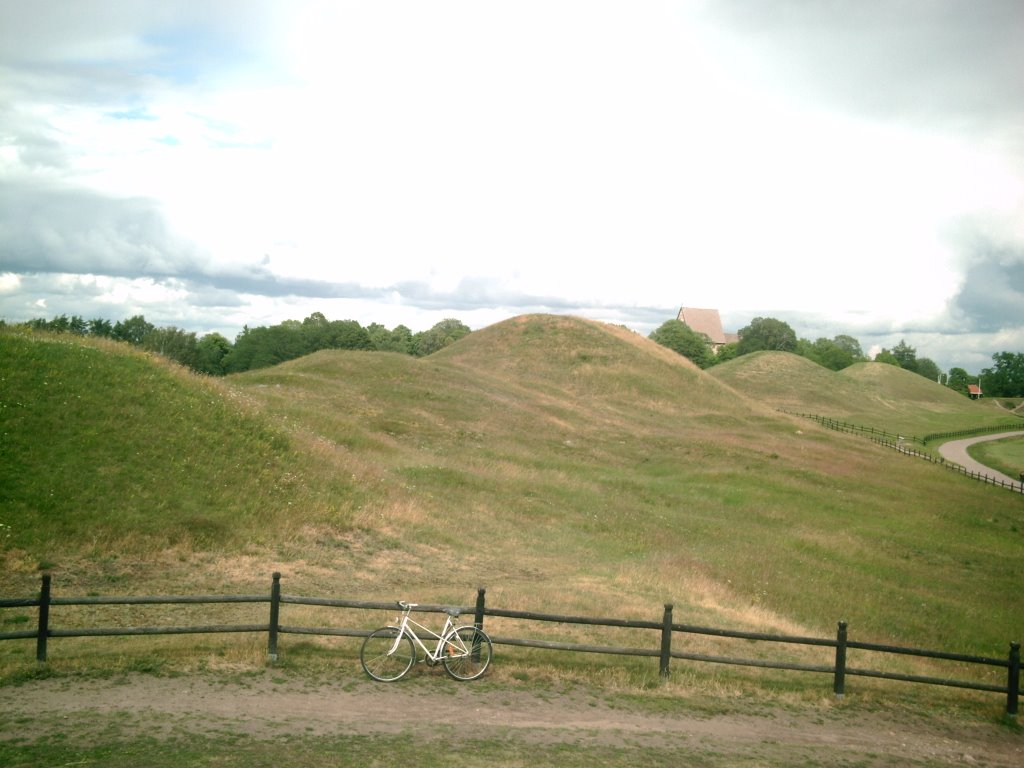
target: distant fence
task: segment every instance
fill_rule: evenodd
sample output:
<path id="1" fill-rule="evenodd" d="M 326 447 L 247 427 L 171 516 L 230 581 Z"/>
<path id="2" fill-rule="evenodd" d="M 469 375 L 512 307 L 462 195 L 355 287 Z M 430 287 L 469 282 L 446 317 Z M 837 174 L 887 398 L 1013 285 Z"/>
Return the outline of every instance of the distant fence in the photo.
<path id="1" fill-rule="evenodd" d="M 943 441 L 971 437 L 986 434 L 991 434 L 1006 431 L 1015 431 L 1024 428 L 1024 421 L 1018 420 L 1016 422 L 985 427 L 978 427 L 965 430 L 926 434 L 922 439 L 923 444 L 934 441 Z"/>
<path id="2" fill-rule="evenodd" d="M 1007 714 L 1014 717 L 1018 713 L 1021 667 L 1019 642 L 1011 642 L 1005 659 L 860 642 L 849 639 L 847 623 L 840 620 L 835 638 L 815 638 L 714 628 L 678 623 L 673 620 L 673 604 L 665 604 L 660 620 L 645 620 L 570 616 L 486 607 L 484 588 L 479 588 L 475 604 L 459 610 L 474 617 L 474 624 L 483 628 L 485 617 L 526 621 L 647 630 L 656 633 L 649 647 L 626 647 L 558 642 L 491 635 L 496 645 L 574 652 L 658 658 L 660 675 L 669 676 L 671 660 L 722 664 L 830 674 L 835 695 L 843 696 L 848 675 L 944 686 L 1004 694 Z M 274 573 L 269 594 L 188 596 L 54 597 L 51 593 L 51 577 L 44 574 L 38 598 L 0 599 L 0 608 L 38 607 L 38 623 L 36 629 L 1 633 L 0 640 L 36 639 L 36 661 L 46 663 L 48 656 L 48 640 L 56 638 L 221 633 L 267 633 L 269 659 L 277 661 L 281 634 L 364 637 L 373 629 L 293 626 L 281 623 L 282 606 L 291 605 L 378 610 L 400 610 L 397 602 L 379 602 L 286 595 L 281 593 L 281 575 Z M 224 604 L 229 603 L 260 603 L 268 605 L 267 623 L 184 626 L 113 627 L 60 629 L 51 624 L 51 608 L 63 606 L 170 604 Z M 832 649 L 830 664 L 813 664 L 690 653 L 673 648 L 673 640 L 681 635 L 697 635 L 778 644 L 789 644 Z M 848 651 L 858 651 L 944 660 L 982 667 L 997 667 L 1005 671 L 1005 685 L 866 669 L 847 665 Z M 419 605 L 417 611 L 440 612 L 445 605 Z"/>
<path id="3" fill-rule="evenodd" d="M 883 440 L 914 442 L 924 445 L 926 441 L 925 438 L 890 432 L 872 427 L 866 427 L 843 422 L 835 419 L 814 414 L 799 413 L 780 409 L 780 412 L 812 420 L 829 429 L 837 431 L 860 434 Z"/>
<path id="4" fill-rule="evenodd" d="M 909 449 L 901 444 L 875 438 L 875 442 L 894 449 L 904 454 L 923 459 L 940 465 L 971 478 L 1015 492 L 1024 494 L 1024 483 L 1018 483 L 1010 482 L 978 472 L 973 471 L 953 462 L 947 462 L 945 458 L 934 456 Z"/>
<path id="5" fill-rule="evenodd" d="M 923 437 L 909 436 L 877 429 L 850 424 L 818 415 L 792 412 L 779 409 L 784 413 L 812 420 L 829 429 L 839 431 L 866 435 L 876 443 L 892 448 L 903 454 L 923 459 L 940 465 L 971 478 L 1009 490 L 1024 494 L 1024 483 L 1009 482 L 983 473 L 970 470 L 954 462 L 949 462 L 944 458 L 906 448 L 907 443 L 917 443 L 924 446 L 929 442 L 962 438 L 1008 431 L 1020 431 L 1024 426 L 1021 422 L 940 433 L 927 434 Z"/>

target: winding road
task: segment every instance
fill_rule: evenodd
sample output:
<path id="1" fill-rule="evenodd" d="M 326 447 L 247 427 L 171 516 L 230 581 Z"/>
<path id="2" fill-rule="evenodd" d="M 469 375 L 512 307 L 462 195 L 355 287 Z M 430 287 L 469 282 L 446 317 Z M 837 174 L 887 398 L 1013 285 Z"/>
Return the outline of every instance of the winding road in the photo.
<path id="1" fill-rule="evenodd" d="M 939 454 L 947 461 L 960 465 L 972 472 L 983 474 L 1019 489 L 1021 488 L 1020 478 L 1012 478 L 989 467 L 975 460 L 968 455 L 968 447 L 976 443 L 1013 437 L 1024 437 L 1024 430 L 1020 430 L 946 442 L 938 447 Z"/>

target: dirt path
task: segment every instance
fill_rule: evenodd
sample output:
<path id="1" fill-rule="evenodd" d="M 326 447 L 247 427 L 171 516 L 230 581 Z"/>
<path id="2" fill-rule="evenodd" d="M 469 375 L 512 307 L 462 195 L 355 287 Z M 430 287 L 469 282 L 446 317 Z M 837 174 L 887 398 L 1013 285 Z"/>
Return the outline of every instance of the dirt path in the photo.
<path id="1" fill-rule="evenodd" d="M 1024 431 L 1013 431 L 1009 432 L 946 442 L 939 446 L 938 450 L 941 456 L 948 461 L 960 465 L 972 472 L 979 473 L 1020 488 L 1021 484 L 1019 478 L 1012 478 L 989 467 L 971 458 L 967 451 L 968 447 L 976 443 L 1001 439 L 1009 437 L 1024 436 Z"/>
<path id="2" fill-rule="evenodd" d="M 111 722 L 151 736 L 187 733 L 234 733 L 261 740 L 289 736 L 404 734 L 425 740 L 436 737 L 436 723 L 473 727 L 472 734 L 530 744 L 632 745 L 658 749 L 698 749 L 720 756 L 754 756 L 768 765 L 982 765 L 994 768 L 1018 768 L 1024 764 L 1024 734 L 997 723 L 961 722 L 949 726 L 909 715 L 899 718 L 825 705 L 804 711 L 792 708 L 762 711 L 753 704 L 749 714 L 700 714 L 680 703 L 655 713 L 624 698 L 579 691 L 549 692 L 513 690 L 489 683 L 459 684 L 434 675 L 388 685 L 353 679 L 337 685 L 276 678 L 270 673 L 257 677 L 219 681 L 198 677 L 162 678 L 139 675 L 112 680 L 46 679 L 0 689 L 0 739 L 45 739 L 57 730 L 79 740 L 108 734 Z"/>

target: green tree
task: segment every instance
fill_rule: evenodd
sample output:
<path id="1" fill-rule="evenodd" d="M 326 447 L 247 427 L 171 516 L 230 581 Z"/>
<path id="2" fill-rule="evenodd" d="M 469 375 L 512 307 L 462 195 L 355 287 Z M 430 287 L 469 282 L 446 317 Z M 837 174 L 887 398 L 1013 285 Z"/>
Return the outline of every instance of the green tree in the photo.
<path id="1" fill-rule="evenodd" d="M 391 332 L 391 339 L 388 346 L 388 350 L 407 354 L 412 354 L 413 348 L 413 332 L 406 326 L 399 323 Z"/>
<path id="2" fill-rule="evenodd" d="M 113 330 L 113 324 L 108 320 L 100 318 L 96 318 L 88 321 L 88 333 L 93 336 L 100 337 L 108 337 L 112 336 Z"/>
<path id="3" fill-rule="evenodd" d="M 275 326 L 250 328 L 246 326 L 236 339 L 231 352 L 223 359 L 226 373 L 233 373 L 267 367 L 303 356 L 309 352 L 301 324 L 297 321 L 287 321 Z"/>
<path id="4" fill-rule="evenodd" d="M 79 335 L 85 335 L 90 332 L 90 323 L 86 321 L 82 317 L 77 315 L 69 316 L 64 313 L 49 320 L 42 318 L 35 318 L 28 321 L 23 325 L 34 330 L 58 333 L 71 333 Z"/>
<path id="5" fill-rule="evenodd" d="M 302 321 L 301 328 L 306 347 L 310 352 L 331 347 L 330 334 L 330 324 L 326 317 L 320 312 L 315 312 Z"/>
<path id="6" fill-rule="evenodd" d="M 371 323 L 366 329 L 374 350 L 397 352 L 405 354 L 412 354 L 412 341 L 413 335 L 410 329 L 403 325 L 399 325 L 390 331 L 384 326 L 378 323 Z"/>
<path id="7" fill-rule="evenodd" d="M 739 356 L 739 346 L 737 342 L 731 342 L 720 347 L 714 357 L 713 364 L 717 365 L 728 361 L 734 359 Z"/>
<path id="8" fill-rule="evenodd" d="M 460 321 L 456 319 L 445 319 L 434 325 L 431 329 L 415 334 L 412 340 L 413 354 L 419 357 L 426 356 L 442 349 L 469 334 L 472 330 Z"/>
<path id="9" fill-rule="evenodd" d="M 905 340 L 901 340 L 892 350 L 882 350 L 890 355 L 893 362 L 900 367 L 937 382 L 941 373 L 936 363 L 928 358 L 918 358 L 916 349 L 905 342 Z M 877 355 L 875 361 L 879 361 Z"/>
<path id="10" fill-rule="evenodd" d="M 153 328 L 143 337 L 140 347 L 162 355 L 183 365 L 194 369 L 197 365 L 198 355 L 196 334 L 172 326 Z"/>
<path id="11" fill-rule="evenodd" d="M 917 361 L 915 348 L 908 345 L 902 339 L 897 345 L 892 348 L 891 353 L 900 367 L 908 370 L 915 371 Z"/>
<path id="12" fill-rule="evenodd" d="M 143 315 L 135 315 L 127 320 L 119 321 L 114 325 L 111 336 L 116 339 L 124 341 L 136 345 L 140 345 L 147 334 L 155 328 L 154 325 L 146 321 Z"/>
<path id="13" fill-rule="evenodd" d="M 739 331 L 738 353 L 742 355 L 757 351 L 767 350 L 795 352 L 797 345 L 797 338 L 795 333 L 789 325 L 783 321 L 773 318 L 755 317 L 750 324 Z"/>
<path id="14" fill-rule="evenodd" d="M 321 312 L 316 312 L 302 321 L 300 328 L 306 344 L 306 354 L 323 349 L 373 349 L 372 342 L 367 331 L 356 320 L 329 321 Z M 296 321 L 285 321 L 285 325 Z"/>
<path id="15" fill-rule="evenodd" d="M 835 339 L 819 338 L 813 344 L 803 338 L 797 341 L 796 353 L 808 358 L 822 366 L 831 370 L 837 371 L 847 367 L 862 358 L 859 342 L 849 336 L 837 337 Z"/>
<path id="16" fill-rule="evenodd" d="M 874 362 L 882 363 L 900 367 L 899 361 L 896 357 L 890 350 L 883 348 L 875 355 Z"/>
<path id="17" fill-rule="evenodd" d="M 993 355 L 994 367 L 982 369 L 981 376 L 985 395 L 1004 397 L 1024 397 L 1024 353 L 1014 353 L 1003 351 Z"/>
<path id="18" fill-rule="evenodd" d="M 231 349 L 231 344 L 227 338 L 215 331 L 204 335 L 197 343 L 197 355 L 195 368 L 198 372 L 210 375 L 220 376 L 226 373 L 224 362 Z"/>
<path id="19" fill-rule="evenodd" d="M 947 386 L 965 396 L 968 395 L 967 385 L 975 382 L 965 369 L 958 367 L 954 367 L 950 369 L 947 379 Z"/>
<path id="20" fill-rule="evenodd" d="M 353 320 L 332 321 L 328 327 L 329 349 L 369 350 L 373 349 L 373 345 L 368 333 L 357 321 Z"/>
<path id="21" fill-rule="evenodd" d="M 932 381 L 938 382 L 941 374 L 941 372 L 937 364 L 929 358 L 923 357 L 917 359 L 914 371 L 920 375 Z"/>
<path id="22" fill-rule="evenodd" d="M 374 349 L 378 351 L 384 351 L 387 344 L 390 339 L 391 332 L 382 324 L 374 322 L 366 326 L 366 330 Z"/>
<path id="23" fill-rule="evenodd" d="M 69 332 L 71 329 L 71 319 L 65 314 L 61 314 L 46 324 L 47 329 L 54 332 L 63 333 Z"/>
<path id="24" fill-rule="evenodd" d="M 710 367 L 714 361 L 714 355 L 708 336 L 695 331 L 678 319 L 671 319 L 666 321 L 648 336 L 660 345 L 672 350 L 687 358 L 702 369 Z"/>
<path id="25" fill-rule="evenodd" d="M 857 339 L 849 335 L 843 334 L 833 337 L 833 343 L 837 346 L 849 353 L 854 362 L 859 362 L 864 360 L 865 356 L 860 343 Z"/>

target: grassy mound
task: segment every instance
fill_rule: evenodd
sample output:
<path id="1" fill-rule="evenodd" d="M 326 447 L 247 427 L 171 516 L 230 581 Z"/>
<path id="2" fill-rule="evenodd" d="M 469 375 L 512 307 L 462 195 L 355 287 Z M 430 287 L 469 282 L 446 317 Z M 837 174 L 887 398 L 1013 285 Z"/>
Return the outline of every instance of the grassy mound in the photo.
<path id="1" fill-rule="evenodd" d="M 343 483 L 311 488 L 305 483 L 302 458 L 293 448 L 287 435 L 263 418 L 246 412 L 223 387 L 125 345 L 78 338 L 0 334 L 0 358 L 3 362 L 2 442 L 3 483 L 0 487 L 0 521 L 11 528 L 6 550 L 54 568 L 68 557 L 85 554 L 102 559 L 121 552 L 150 553 L 176 548 L 185 553 L 213 548 L 236 547 L 294 527 L 296 508 L 344 520 L 353 494 Z"/>
<path id="2" fill-rule="evenodd" d="M 759 352 L 737 358 L 709 370 L 711 375 L 749 397 L 776 408 L 824 416 L 895 433 L 917 435 L 1014 422 L 1012 415 L 992 400 L 971 400 L 944 386 L 906 370 L 880 363 L 859 363 L 835 373 L 797 355 L 783 352 Z"/>
<path id="3" fill-rule="evenodd" d="M 758 382 L 773 373 L 711 376 L 653 342 L 619 328 L 566 317 L 524 316 L 484 329 L 425 359 L 382 353 L 330 351 L 212 383 L 119 347 L 11 336 L 2 337 L 5 385 L 18 409 L 5 411 L 5 474 L 20 478 L 4 491 L 4 509 L 14 509 L 15 546 L 5 552 L 8 568 L 27 585 L 35 562 L 77 551 L 80 565 L 186 541 L 176 560 L 163 558 L 136 586 L 182 591 L 201 570 L 208 582 L 264 583 L 269 569 L 283 570 L 294 592 L 464 603 L 476 585 L 486 585 L 491 604 L 571 613 L 650 617 L 651 607 L 673 601 L 678 621 L 828 635 L 845 618 L 859 638 L 1002 654 L 1019 631 L 1018 561 L 1024 533 L 1021 498 L 776 411 L 769 392 L 806 393 L 793 409 L 818 412 L 831 384 L 850 387 L 834 404 L 870 398 L 868 386 L 789 356 L 758 355 L 746 364 L 789 366 L 788 382 Z M 898 400 L 908 418 L 935 419 L 932 407 Z M 89 575 L 68 573 L 83 589 L 96 588 Z"/>
<path id="4" fill-rule="evenodd" d="M 364 529 L 394 537 L 385 584 L 418 583 L 434 594 L 452 584 L 487 584 L 502 603 L 615 613 L 669 598 L 692 620 L 747 622 L 829 631 L 840 616 L 884 638 L 929 635 L 974 644 L 980 623 L 994 628 L 988 640 L 1001 650 L 1014 625 L 1013 550 L 1022 535 L 1020 499 L 984 488 L 935 466 L 903 458 L 858 438 L 822 431 L 737 393 L 673 353 L 622 329 L 570 318 L 528 315 L 489 327 L 424 360 L 364 353 L 328 352 L 236 378 L 233 383 L 299 428 L 366 462 L 372 481 L 394 490 L 385 504 L 365 508 L 357 521 Z M 447 570 L 439 578 L 415 555 L 429 551 Z M 359 573 L 371 586 L 378 561 L 364 559 Z M 966 578 L 981 591 L 968 598 L 961 586 Z"/>

